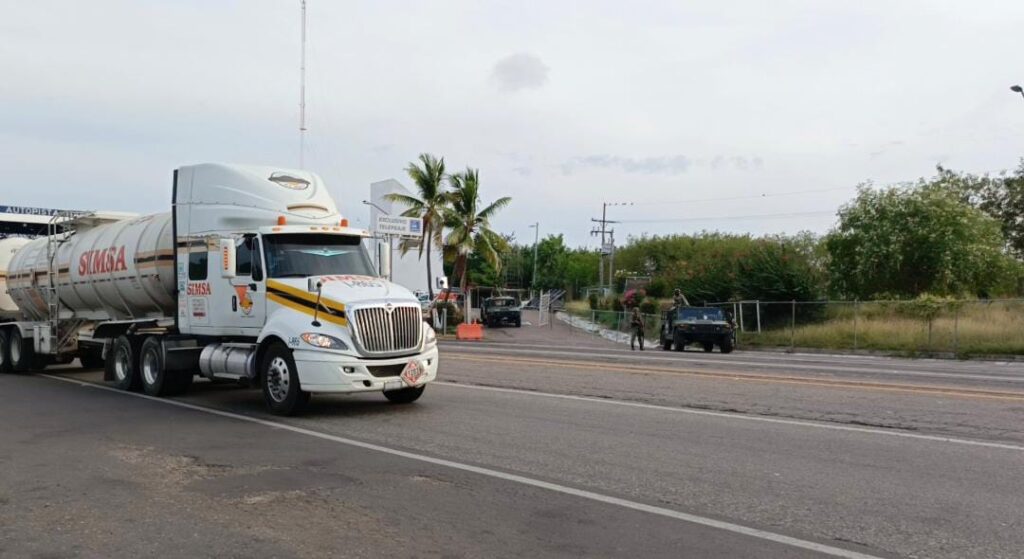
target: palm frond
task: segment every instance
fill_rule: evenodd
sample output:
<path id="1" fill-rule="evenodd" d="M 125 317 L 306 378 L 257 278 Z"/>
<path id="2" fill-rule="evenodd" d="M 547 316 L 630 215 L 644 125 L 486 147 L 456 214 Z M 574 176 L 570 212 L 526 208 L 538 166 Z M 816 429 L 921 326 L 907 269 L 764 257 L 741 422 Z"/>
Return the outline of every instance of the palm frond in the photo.
<path id="1" fill-rule="evenodd" d="M 494 202 L 476 214 L 482 220 L 487 221 L 498 211 L 508 206 L 512 201 L 511 197 L 506 196 L 499 199 Z"/>

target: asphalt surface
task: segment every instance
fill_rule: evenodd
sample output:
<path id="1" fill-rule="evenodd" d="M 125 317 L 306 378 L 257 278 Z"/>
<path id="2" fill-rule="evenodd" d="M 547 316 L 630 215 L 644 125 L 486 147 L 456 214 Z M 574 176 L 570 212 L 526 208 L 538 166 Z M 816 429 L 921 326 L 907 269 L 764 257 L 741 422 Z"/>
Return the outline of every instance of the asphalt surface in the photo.
<path id="1" fill-rule="evenodd" d="M 283 419 L 265 415 L 258 392 L 199 382 L 187 396 L 160 401 L 102 389 L 99 372 L 67 368 L 42 376 L 0 376 L 0 414 L 0 557 L 170 556 L 613 557 L 1020 557 L 1024 544 L 1024 426 L 1024 369 L 1021 365 L 747 353 L 630 352 L 621 346 L 560 330 L 523 327 L 519 332 L 488 331 L 489 343 L 443 343 L 441 378 L 415 405 L 394 407 L 380 396 L 316 397 L 306 416 Z"/>

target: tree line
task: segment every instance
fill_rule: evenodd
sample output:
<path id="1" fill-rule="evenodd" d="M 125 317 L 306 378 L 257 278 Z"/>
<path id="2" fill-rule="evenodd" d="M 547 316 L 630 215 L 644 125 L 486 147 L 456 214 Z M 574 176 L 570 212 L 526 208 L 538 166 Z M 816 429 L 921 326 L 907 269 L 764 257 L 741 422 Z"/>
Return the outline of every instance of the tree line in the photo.
<path id="1" fill-rule="evenodd" d="M 1024 279 L 1024 159 L 1014 171 L 992 176 L 957 172 L 939 166 L 935 176 L 890 186 L 859 185 L 856 196 L 839 210 L 837 224 L 826 234 L 755 236 L 710 232 L 688 235 L 663 235 L 632 237 L 615 254 L 615 285 L 621 294 L 628 276 L 650 277 L 646 292 L 651 297 L 669 297 L 673 289 L 680 288 L 693 301 L 861 299 L 911 299 L 926 294 L 945 297 L 1014 297 L 1022 294 Z M 599 256 L 595 250 L 567 247 L 561 234 L 542 239 L 537 247 L 537 277 L 533 279 L 533 246 L 507 238 L 496 269 L 491 260 L 470 255 L 468 264 L 473 282 L 480 285 L 511 285 L 524 288 L 565 289 L 577 295 L 597 282 Z"/>

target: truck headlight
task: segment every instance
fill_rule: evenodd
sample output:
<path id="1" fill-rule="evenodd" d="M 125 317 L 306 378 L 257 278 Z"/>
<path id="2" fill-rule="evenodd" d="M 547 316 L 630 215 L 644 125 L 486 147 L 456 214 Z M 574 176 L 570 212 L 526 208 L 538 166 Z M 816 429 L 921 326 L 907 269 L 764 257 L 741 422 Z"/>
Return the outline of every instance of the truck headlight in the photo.
<path id="1" fill-rule="evenodd" d="M 318 333 L 309 332 L 301 334 L 301 339 L 307 343 L 316 347 L 327 349 L 342 350 L 350 349 L 344 342 L 337 338 Z"/>
<path id="2" fill-rule="evenodd" d="M 424 344 L 429 346 L 437 343 L 437 339 L 436 334 L 433 328 L 429 326 L 424 326 Z"/>

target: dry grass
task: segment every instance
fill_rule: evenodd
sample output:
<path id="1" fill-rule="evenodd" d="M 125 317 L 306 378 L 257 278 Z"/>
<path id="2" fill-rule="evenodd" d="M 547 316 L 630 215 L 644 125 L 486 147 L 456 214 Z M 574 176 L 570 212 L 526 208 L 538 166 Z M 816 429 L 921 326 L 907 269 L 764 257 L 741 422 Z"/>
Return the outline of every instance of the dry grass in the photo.
<path id="1" fill-rule="evenodd" d="M 953 310 L 945 311 L 931 321 L 930 330 L 928 320 L 905 315 L 900 309 L 878 305 L 861 309 L 855 318 L 851 305 L 830 309 L 823 321 L 801 325 L 765 330 L 761 334 L 746 331 L 740 334 L 740 345 L 757 346 L 789 346 L 831 349 L 861 349 L 895 351 L 910 354 L 934 352 L 954 352 L 962 356 L 989 354 L 1024 354 L 1024 303 L 1015 302 L 977 303 L 964 304 L 958 314 Z"/>

